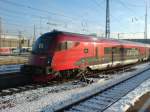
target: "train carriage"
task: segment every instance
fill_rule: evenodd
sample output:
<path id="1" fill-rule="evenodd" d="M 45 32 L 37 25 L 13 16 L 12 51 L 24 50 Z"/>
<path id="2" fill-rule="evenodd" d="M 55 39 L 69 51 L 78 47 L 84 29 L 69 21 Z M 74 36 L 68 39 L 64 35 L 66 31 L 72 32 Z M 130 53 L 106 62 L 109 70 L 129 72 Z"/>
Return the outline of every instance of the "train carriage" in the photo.
<path id="1" fill-rule="evenodd" d="M 70 75 L 72 75 L 74 71 L 89 69 L 94 70 L 98 70 L 129 64 L 135 63 L 139 61 L 147 60 L 149 58 L 150 54 L 150 48 L 149 46 L 144 44 L 127 41 L 111 39 L 105 39 L 84 35 L 65 32 L 58 31 L 54 31 L 45 34 L 38 38 L 32 50 L 32 53 L 28 65 L 24 65 L 21 70 L 25 73 L 28 74 L 33 75 L 35 81 L 46 81 L 54 78 L 58 76 L 59 76 L 63 77 L 63 73 L 69 72 Z"/>
<path id="2" fill-rule="evenodd" d="M 8 47 L 0 47 L 0 55 L 10 55 L 11 53 L 11 49 Z"/>

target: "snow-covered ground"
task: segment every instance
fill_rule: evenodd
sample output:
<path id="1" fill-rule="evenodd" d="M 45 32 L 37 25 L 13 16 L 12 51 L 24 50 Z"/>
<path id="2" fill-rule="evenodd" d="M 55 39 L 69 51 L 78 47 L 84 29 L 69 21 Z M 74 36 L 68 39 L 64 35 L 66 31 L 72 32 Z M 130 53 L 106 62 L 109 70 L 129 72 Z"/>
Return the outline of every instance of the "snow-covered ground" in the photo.
<path id="1" fill-rule="evenodd" d="M 129 93 L 124 97 L 114 104 L 109 108 L 103 112 L 125 112 L 132 106 L 134 106 L 134 104 L 140 97 L 148 92 L 150 92 L 150 79 L 149 79 L 143 83 L 137 88 L 131 92 Z"/>
<path id="2" fill-rule="evenodd" d="M 101 90 L 105 89 L 105 88 L 122 80 L 125 78 L 127 78 L 130 76 L 132 76 L 140 71 L 149 67 L 149 64 L 142 64 L 140 65 L 135 67 L 136 70 L 131 72 L 128 72 L 120 74 L 113 75 L 110 77 L 105 79 L 105 78 L 100 79 L 91 84 L 87 85 L 86 85 L 83 83 L 78 84 L 74 84 L 74 82 L 71 82 L 60 85 L 58 85 L 50 87 L 40 88 L 36 90 L 32 90 L 16 94 L 9 96 L 4 97 L 0 97 L 0 106 L 1 110 L 0 111 L 5 112 L 25 112 L 44 111 L 53 111 L 63 106 L 75 101 L 83 98 Z M 5 107 L 1 105 L 5 105 L 8 106 L 4 109 L 1 108 L 1 107 Z"/>

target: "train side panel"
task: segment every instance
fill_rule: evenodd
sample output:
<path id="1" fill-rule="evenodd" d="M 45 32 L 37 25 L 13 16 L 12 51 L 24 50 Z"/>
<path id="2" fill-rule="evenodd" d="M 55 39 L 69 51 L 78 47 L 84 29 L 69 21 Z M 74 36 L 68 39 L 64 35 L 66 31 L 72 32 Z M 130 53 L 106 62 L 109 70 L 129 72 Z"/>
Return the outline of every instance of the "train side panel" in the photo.
<path id="1" fill-rule="evenodd" d="M 87 60 L 82 59 L 84 58 L 93 57 L 94 53 L 94 47 L 92 43 L 88 42 L 79 42 L 79 44 L 78 45 L 66 50 L 59 51 L 55 52 L 53 59 L 52 66 L 53 69 L 57 71 L 61 70 L 70 69 L 78 68 L 82 66 L 82 67 L 87 66 L 88 66 Z"/>

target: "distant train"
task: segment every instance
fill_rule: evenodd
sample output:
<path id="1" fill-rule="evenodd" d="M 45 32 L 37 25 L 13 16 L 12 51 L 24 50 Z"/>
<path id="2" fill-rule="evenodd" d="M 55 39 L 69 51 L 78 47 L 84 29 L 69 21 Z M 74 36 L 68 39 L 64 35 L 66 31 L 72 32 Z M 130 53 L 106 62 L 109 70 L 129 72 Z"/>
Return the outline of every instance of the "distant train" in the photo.
<path id="1" fill-rule="evenodd" d="M 31 47 L 15 48 L 17 47 L 0 47 L 0 55 L 15 55 L 20 53 L 31 52 Z"/>
<path id="2" fill-rule="evenodd" d="M 46 81 L 50 80 L 59 76 L 60 77 L 73 76 L 75 75 L 80 71 L 88 69 L 93 70 L 102 70 L 108 68 L 130 64 L 140 61 L 148 60 L 150 56 L 150 46 L 145 44 L 137 43 L 128 41 L 112 39 L 106 39 L 98 38 L 91 36 L 66 32 L 57 31 L 53 31 L 53 32 L 46 33 L 39 37 L 36 41 L 34 47 L 33 45 L 32 53 L 30 57 L 28 65 L 24 65 L 21 69 L 22 72 L 29 75 L 32 75 L 34 80 L 37 81 Z"/>
<path id="3" fill-rule="evenodd" d="M 0 55 L 10 55 L 11 53 L 11 49 L 7 47 L 0 47 Z"/>

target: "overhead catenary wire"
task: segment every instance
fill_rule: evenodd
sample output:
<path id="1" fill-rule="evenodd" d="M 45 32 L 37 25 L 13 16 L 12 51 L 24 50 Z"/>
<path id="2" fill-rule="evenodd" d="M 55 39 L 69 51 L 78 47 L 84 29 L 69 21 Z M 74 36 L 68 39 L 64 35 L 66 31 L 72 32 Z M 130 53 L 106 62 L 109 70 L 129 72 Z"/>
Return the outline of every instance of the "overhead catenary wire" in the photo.
<path id="1" fill-rule="evenodd" d="M 75 17 L 72 17 L 65 15 L 61 13 L 53 12 L 46 10 L 41 9 L 29 6 L 23 4 L 17 3 L 13 1 L 5 0 L 1 0 L 0 2 L 2 2 L 12 5 L 19 7 L 22 7 L 36 11 L 50 14 L 63 17 L 73 20 L 78 18 Z"/>
<path id="2" fill-rule="evenodd" d="M 80 17 L 72 17 L 61 13 L 53 12 L 46 10 L 41 9 L 33 7 L 18 3 L 8 0 L 1 0 L 0 2 L 3 2 L 8 4 L 17 6 L 18 7 L 22 7 L 30 9 L 36 11 L 50 14 L 59 16 L 64 17 L 69 19 L 73 22 L 74 21 L 75 22 L 76 21 L 80 21 L 80 22 L 82 21 L 78 18 Z M 31 16 L 33 17 L 33 16 L 44 19 L 48 17 L 45 17 L 37 15 L 32 14 Z M 90 22 L 94 22 L 96 21 L 87 20 Z M 26 15 L 28 14 L 26 13 L 25 13 Z M 21 12 L 22 14 L 22 11 Z"/>
<path id="3" fill-rule="evenodd" d="M 136 14 L 134 13 L 138 13 L 136 12 L 132 9 L 129 7 L 135 8 L 135 6 L 129 6 L 128 3 L 124 3 L 122 0 L 118 0 L 117 2 L 124 7 L 124 8 L 128 10 L 131 15 L 132 13 L 132 16 Z M 144 15 L 142 18 L 141 16 L 137 18 L 143 19 Z"/>
<path id="4" fill-rule="evenodd" d="M 19 16 L 22 15 L 29 16 L 35 18 L 42 19 L 42 21 L 44 20 L 49 21 L 51 19 L 50 15 L 54 15 L 58 16 L 63 17 L 66 19 L 67 17 L 67 21 L 71 21 L 72 24 L 76 25 L 77 22 L 75 21 L 78 21 L 82 24 L 83 22 L 83 20 L 80 19 L 79 21 L 79 18 L 80 17 L 72 17 L 62 13 L 54 12 L 43 9 L 38 8 L 27 5 L 25 5 L 21 3 L 17 2 L 19 3 L 9 0 L 1 0 L 0 2 L 1 2 L 11 5 L 18 7 L 21 7 L 32 10 L 33 11 L 35 11 L 43 13 L 43 15 L 33 14 L 28 13 L 22 10 L 17 11 L 13 10 L 10 10 L 6 8 L 7 9 L 2 8 L 3 11 L 10 13 L 12 13 Z M 100 1 L 94 0 L 90 0 L 95 2 L 92 2 L 98 5 L 96 6 L 101 8 L 100 9 L 104 10 L 104 6 L 103 8 L 102 4 L 105 0 Z M 121 23 L 119 18 L 114 16 L 115 15 L 110 14 L 111 18 L 112 16 L 113 22 L 118 22 L 116 23 L 120 22 Z M 84 19 L 84 22 L 89 22 L 86 24 L 88 24 L 92 22 L 96 22 L 98 21 L 86 20 Z M 31 25 L 33 29 L 33 24 L 37 24 L 35 23 L 34 23 Z M 96 13 L 99 13 L 97 10 Z M 64 26 L 67 24 L 66 22 Z M 95 9 L 94 7 L 93 9 Z M 45 23 L 47 23 L 46 21 Z M 85 25 L 87 26 L 89 25 Z M 46 14 L 48 15 L 45 15 Z"/>
<path id="5" fill-rule="evenodd" d="M 130 6 L 128 6 L 128 3 L 124 3 L 124 1 L 118 0 L 116 1 L 119 4 L 122 5 L 124 8 L 128 10 L 130 14 L 132 14 L 132 16 L 134 16 L 136 12 L 132 8 L 135 8 L 133 3 L 133 5 L 132 4 Z M 114 15 L 110 14 L 110 16 L 112 17 L 113 23 L 116 22 L 118 23 L 118 22 L 122 24 L 120 20 L 122 20 L 114 16 Z M 131 21 L 132 20 L 132 23 L 134 19 L 135 21 L 139 21 L 139 19 L 144 21 L 143 19 L 144 19 L 144 13 L 143 16 L 139 16 L 139 17 L 132 17 Z M 95 0 L 91 0 L 98 7 L 101 8 L 103 10 L 105 9 L 102 7 L 102 4 L 99 3 L 98 1 Z M 143 5 L 137 5 L 138 7 L 141 7 L 141 8 L 144 7 Z M 127 26 L 123 26 L 127 28 Z M 110 0 L 113 1 L 113 0 Z M 132 7 L 132 8 L 129 7 Z M 114 0 L 115 1 L 115 0 Z M 136 6 L 136 5 L 135 5 Z"/>

